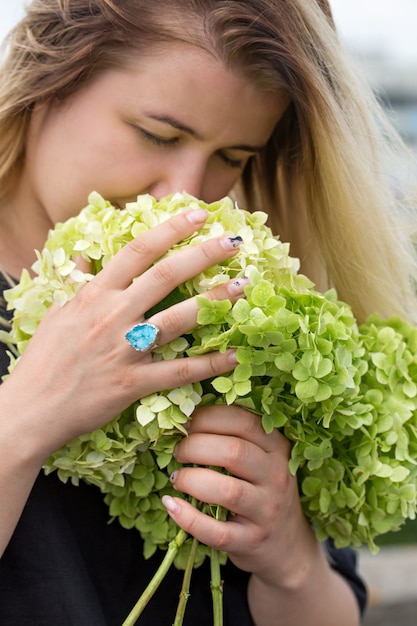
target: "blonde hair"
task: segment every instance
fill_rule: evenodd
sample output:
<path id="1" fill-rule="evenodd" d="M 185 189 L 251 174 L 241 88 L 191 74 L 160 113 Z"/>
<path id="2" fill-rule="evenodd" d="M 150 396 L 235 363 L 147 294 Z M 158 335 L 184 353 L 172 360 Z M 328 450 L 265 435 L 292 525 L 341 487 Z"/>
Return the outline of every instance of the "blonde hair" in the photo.
<path id="1" fill-rule="evenodd" d="M 407 319 L 417 320 L 416 286 L 417 267 L 412 238 L 414 227 L 409 219 L 412 202 L 405 193 L 397 194 L 386 171 L 396 155 L 406 154 L 406 149 L 388 122 L 371 91 L 361 78 L 338 40 L 327 0 L 126 0 L 33 0 L 27 8 L 27 14 L 7 40 L 8 52 L 0 79 L 0 198 L 8 193 L 18 179 L 24 156 L 26 134 L 34 104 L 41 99 L 66 98 L 99 71 L 128 62 L 134 54 L 145 54 L 150 45 L 161 41 L 178 40 L 190 42 L 203 48 L 220 59 L 227 67 L 244 75 L 262 90 L 283 90 L 289 94 L 291 101 L 263 153 L 250 159 L 235 194 L 244 208 L 268 211 L 273 231 L 291 243 L 292 254 L 301 258 L 303 270 L 323 289 L 330 285 L 335 286 L 341 299 L 349 302 L 360 322 L 374 310 L 385 316 L 395 313 Z"/>

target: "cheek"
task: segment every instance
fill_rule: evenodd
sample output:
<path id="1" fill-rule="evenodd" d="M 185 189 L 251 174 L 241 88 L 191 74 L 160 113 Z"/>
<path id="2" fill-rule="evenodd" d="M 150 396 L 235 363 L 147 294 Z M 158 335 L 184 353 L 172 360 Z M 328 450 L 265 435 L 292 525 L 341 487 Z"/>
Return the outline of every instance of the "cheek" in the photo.
<path id="1" fill-rule="evenodd" d="M 53 223 L 63 221 L 76 214 L 88 203 L 88 196 L 91 191 L 95 190 L 99 181 L 94 175 L 95 168 L 90 169 L 89 165 L 76 156 L 72 158 L 68 152 L 62 151 L 53 158 L 41 160 L 34 165 L 28 175 L 28 179 L 32 195 L 42 207 Z"/>
<path id="2" fill-rule="evenodd" d="M 148 192 L 150 184 L 153 180 L 152 176 L 153 174 L 152 163 L 150 163 L 140 154 L 132 152 L 119 152 L 101 160 L 101 164 L 96 167 L 90 178 L 94 180 L 96 190 L 109 200 L 120 201 L 126 198 L 130 200 L 136 200 L 137 195 Z"/>
<path id="3" fill-rule="evenodd" d="M 35 163 L 32 169 L 32 178 L 45 207 L 53 211 L 52 206 L 57 205 L 59 214 L 58 219 L 63 219 L 64 212 L 69 216 L 76 213 L 87 204 L 89 192 L 96 191 L 110 200 L 122 197 L 135 197 L 140 192 L 143 185 L 143 172 L 140 166 L 142 162 L 131 150 L 123 149 L 118 150 L 114 142 L 91 140 L 87 136 L 84 141 L 69 141 L 63 150 L 59 145 L 52 142 L 48 143 L 45 151 L 39 150 L 40 158 Z"/>

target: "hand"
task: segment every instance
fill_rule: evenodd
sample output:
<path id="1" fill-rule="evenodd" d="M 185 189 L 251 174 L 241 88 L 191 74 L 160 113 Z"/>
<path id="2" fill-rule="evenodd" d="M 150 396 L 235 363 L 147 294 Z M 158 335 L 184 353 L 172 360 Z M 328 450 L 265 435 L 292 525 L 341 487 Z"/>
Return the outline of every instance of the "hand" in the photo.
<path id="1" fill-rule="evenodd" d="M 196 410 L 190 423 L 189 435 L 176 446 L 175 457 L 180 463 L 225 468 L 231 475 L 224 474 L 207 467 L 184 467 L 175 472 L 171 478 L 175 488 L 205 503 L 219 504 L 232 512 L 226 522 L 219 521 L 197 510 L 189 503 L 179 498 L 164 497 L 164 502 L 171 516 L 176 523 L 203 543 L 227 552 L 229 557 L 239 568 L 256 574 L 275 585 L 279 585 L 280 577 L 287 584 L 291 569 L 297 576 L 297 569 L 308 556 L 308 548 L 316 543 L 312 532 L 302 512 L 298 494 L 296 479 L 290 475 L 288 468 L 290 444 L 277 430 L 268 435 L 263 430 L 259 416 L 235 406 L 217 405 Z"/>
<path id="2" fill-rule="evenodd" d="M 30 434 L 30 440 L 45 457 L 71 439 L 103 425 L 137 399 L 154 392 L 205 379 L 233 369 L 235 363 L 234 352 L 218 353 L 177 360 L 153 362 L 151 353 L 136 352 L 124 338 L 126 331 L 144 319 L 144 314 L 177 286 L 209 267 L 235 254 L 236 242 L 227 238 L 212 239 L 197 246 L 191 246 L 151 266 L 159 258 L 177 242 L 191 235 L 206 219 L 206 211 L 192 211 L 176 216 L 142 235 L 123 248 L 91 282 L 84 287 L 77 296 L 63 307 L 54 304 L 39 326 L 15 369 L 2 388 L 2 397 L 13 399 L 15 429 Z M 158 342 L 162 345 L 195 327 L 198 308 L 194 297 L 153 316 L 149 321 L 156 324 L 162 333 Z M 210 298 L 235 300 L 243 291 L 244 281 L 240 284 L 230 283 L 216 288 L 205 294 Z"/>

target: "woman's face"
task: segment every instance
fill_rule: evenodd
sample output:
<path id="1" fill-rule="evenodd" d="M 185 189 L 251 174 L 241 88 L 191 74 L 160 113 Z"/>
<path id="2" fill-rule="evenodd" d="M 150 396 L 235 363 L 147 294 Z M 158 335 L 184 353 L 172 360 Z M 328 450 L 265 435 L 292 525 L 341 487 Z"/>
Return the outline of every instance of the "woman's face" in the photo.
<path id="1" fill-rule="evenodd" d="M 225 196 L 237 181 L 247 160 L 265 145 L 288 102 L 286 95 L 259 91 L 246 79 L 229 71 L 219 62 L 197 47 L 186 44 L 165 44 L 128 68 L 105 71 L 64 102 L 53 101 L 35 108 L 28 139 L 26 164 L 20 186 L 24 194 L 25 207 L 33 207 L 53 224 L 77 213 L 86 204 L 88 195 L 93 189 L 112 202 L 122 206 L 128 201 L 135 200 L 138 194 L 149 193 L 159 198 L 168 194 L 184 191 L 210 202 Z"/>

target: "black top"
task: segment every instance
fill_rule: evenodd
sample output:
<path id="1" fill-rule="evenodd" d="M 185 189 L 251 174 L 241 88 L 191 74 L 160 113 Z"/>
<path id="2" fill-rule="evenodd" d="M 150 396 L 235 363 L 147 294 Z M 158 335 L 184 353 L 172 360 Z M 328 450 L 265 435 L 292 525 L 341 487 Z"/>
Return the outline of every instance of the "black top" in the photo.
<path id="1" fill-rule="evenodd" d="M 137 530 L 125 530 L 116 522 L 108 524 L 109 514 L 101 493 L 96 487 L 81 483 L 79 487 L 62 483 L 54 473 L 46 477 L 42 471 L 38 477 L 13 536 L 0 562 L 0 625 L 5 626 L 115 626 L 120 626 L 147 585 L 161 561 L 161 551 L 147 561 L 142 557 L 142 541 Z M 224 626 L 253 626 L 247 605 L 246 590 L 249 575 L 239 570 L 229 562 L 223 569 L 224 589 Z M 172 568 L 138 622 L 142 626 L 171 626 L 175 614 L 183 572 Z M 208 560 L 193 573 L 184 626 L 212 626 L 212 612 L 209 564 Z M 351 584 L 363 612 L 366 599 L 365 587 L 356 572 L 356 555 L 351 549 L 336 550 L 331 542 L 326 542 L 330 563 Z M 0 376 L 7 370 L 7 357 L 4 346 L 0 345 Z M 1 292 L 7 285 L 0 277 Z"/>

